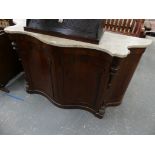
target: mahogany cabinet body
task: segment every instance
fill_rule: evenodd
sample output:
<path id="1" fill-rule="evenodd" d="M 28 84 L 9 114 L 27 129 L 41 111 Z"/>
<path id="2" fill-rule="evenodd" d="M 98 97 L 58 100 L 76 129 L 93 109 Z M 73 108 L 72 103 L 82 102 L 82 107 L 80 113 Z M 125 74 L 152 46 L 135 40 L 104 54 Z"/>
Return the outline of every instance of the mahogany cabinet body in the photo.
<path id="1" fill-rule="evenodd" d="M 22 67 L 20 62 L 18 60 L 18 56 L 15 50 L 14 51 L 11 44 L 11 40 L 10 42 L 8 35 L 6 33 L 2 32 L 0 35 L 0 90 L 2 90 L 8 92 L 10 91 L 6 88 L 5 87 L 8 82 L 9 81 L 15 76 L 21 72 L 22 71 Z"/>
<path id="2" fill-rule="evenodd" d="M 23 67 L 25 72 L 25 76 L 27 83 L 27 93 L 37 93 L 41 94 L 45 96 L 53 103 L 59 107 L 66 108 L 78 108 L 87 110 L 91 112 L 99 118 L 103 118 L 104 111 L 107 106 L 114 106 L 120 104 L 129 83 L 139 61 L 141 56 L 145 49 L 130 49 L 131 53 L 128 57 L 124 58 L 119 58 L 111 56 L 105 52 L 99 51 L 92 49 L 81 48 L 67 47 L 59 47 L 43 43 L 37 39 L 27 35 L 21 34 L 11 34 L 10 36 L 17 44 L 18 53 L 21 58 Z"/>

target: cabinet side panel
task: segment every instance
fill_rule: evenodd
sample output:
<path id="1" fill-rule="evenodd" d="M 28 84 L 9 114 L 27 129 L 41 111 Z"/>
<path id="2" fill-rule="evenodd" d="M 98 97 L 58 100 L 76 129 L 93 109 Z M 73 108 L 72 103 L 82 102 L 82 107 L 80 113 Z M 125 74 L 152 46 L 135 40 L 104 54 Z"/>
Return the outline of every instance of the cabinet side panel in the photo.
<path id="1" fill-rule="evenodd" d="M 111 87 L 107 90 L 106 94 L 106 98 L 105 101 L 107 105 L 112 106 L 118 105 L 120 104 L 122 100 L 126 90 L 133 75 L 139 62 L 142 55 L 145 50 L 146 49 L 140 48 L 142 49 L 130 49 L 131 51 L 131 53 L 125 58 L 124 59 L 120 65 L 120 69 L 119 69 L 118 73 L 114 79 Z"/>

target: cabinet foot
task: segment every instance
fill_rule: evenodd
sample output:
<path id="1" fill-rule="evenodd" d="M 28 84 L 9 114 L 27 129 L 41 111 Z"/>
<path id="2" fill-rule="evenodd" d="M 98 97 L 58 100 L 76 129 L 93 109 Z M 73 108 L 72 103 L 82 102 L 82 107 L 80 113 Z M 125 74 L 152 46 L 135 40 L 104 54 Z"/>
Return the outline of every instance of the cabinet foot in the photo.
<path id="1" fill-rule="evenodd" d="M 94 114 L 97 118 L 102 119 L 104 115 L 105 114 L 99 112 Z"/>
<path id="2" fill-rule="evenodd" d="M 102 107 L 99 111 L 99 112 L 95 114 L 95 116 L 101 119 L 103 118 L 105 112 L 105 108 L 107 107 Z"/>
<path id="3" fill-rule="evenodd" d="M 118 106 L 122 103 L 121 99 L 120 101 L 115 101 L 106 103 L 106 105 L 107 107 L 112 106 Z"/>

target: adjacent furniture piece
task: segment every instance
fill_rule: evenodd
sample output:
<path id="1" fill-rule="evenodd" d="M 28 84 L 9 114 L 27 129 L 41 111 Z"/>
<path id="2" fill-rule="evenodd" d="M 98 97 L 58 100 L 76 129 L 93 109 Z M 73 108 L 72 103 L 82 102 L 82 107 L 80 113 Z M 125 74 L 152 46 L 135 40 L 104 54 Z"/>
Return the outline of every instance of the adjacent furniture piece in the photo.
<path id="1" fill-rule="evenodd" d="M 53 103 L 59 107 L 66 108 L 79 108 L 87 110 L 91 112 L 99 118 L 102 118 L 106 107 L 120 104 L 124 94 L 141 57 L 147 46 L 151 44 L 151 40 L 123 35 L 110 32 L 105 32 L 100 41 L 99 45 L 77 41 L 36 33 L 24 31 L 24 27 L 16 25 L 16 26 L 6 28 L 5 31 L 16 44 L 15 46 L 18 50 L 19 55 L 21 58 L 25 73 L 25 77 L 27 82 L 27 93 L 37 93 L 45 96 Z"/>
<path id="2" fill-rule="evenodd" d="M 0 19 L 0 30 L 4 30 L 4 28 L 6 28 L 8 26 L 14 25 L 14 24 L 12 19 Z"/>
<path id="3" fill-rule="evenodd" d="M 108 31 L 110 31 L 122 34 L 129 35 L 129 36 L 144 37 L 145 35 L 144 20 L 145 19 L 106 19 L 105 23 L 105 27 L 104 28 Z"/>
<path id="4" fill-rule="evenodd" d="M 155 37 L 155 20 L 153 20 L 149 19 L 151 20 L 146 20 L 145 23 L 146 30 L 145 34 L 152 37 Z"/>
<path id="5" fill-rule="evenodd" d="M 0 19 L 0 30 L 1 28 L 0 35 L 0 90 L 2 90 L 6 92 L 8 92 L 10 91 L 6 88 L 5 87 L 8 82 L 15 76 L 19 73 L 21 72 L 22 67 L 19 61 L 18 60 L 18 56 L 16 52 L 13 48 L 9 39 L 8 35 L 3 31 L 4 27 L 11 25 L 9 24 L 13 25 L 12 20 L 6 19 Z"/>

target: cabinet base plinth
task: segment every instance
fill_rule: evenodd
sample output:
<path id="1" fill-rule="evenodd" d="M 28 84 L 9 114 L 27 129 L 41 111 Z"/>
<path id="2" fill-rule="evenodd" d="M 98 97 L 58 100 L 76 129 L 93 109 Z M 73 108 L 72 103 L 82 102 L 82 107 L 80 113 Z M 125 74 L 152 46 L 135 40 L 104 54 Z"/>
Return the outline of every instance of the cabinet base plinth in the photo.
<path id="1" fill-rule="evenodd" d="M 26 91 L 27 93 L 32 94 L 37 94 L 41 95 L 45 97 L 51 102 L 55 105 L 60 108 L 67 109 L 80 109 L 85 110 L 91 113 L 97 117 L 97 118 L 102 119 L 104 115 L 105 111 L 105 107 L 102 107 L 99 111 L 95 111 L 95 110 L 89 107 L 80 105 L 64 105 L 60 104 L 49 96 L 43 92 L 39 90 L 32 90 L 27 88 Z"/>

